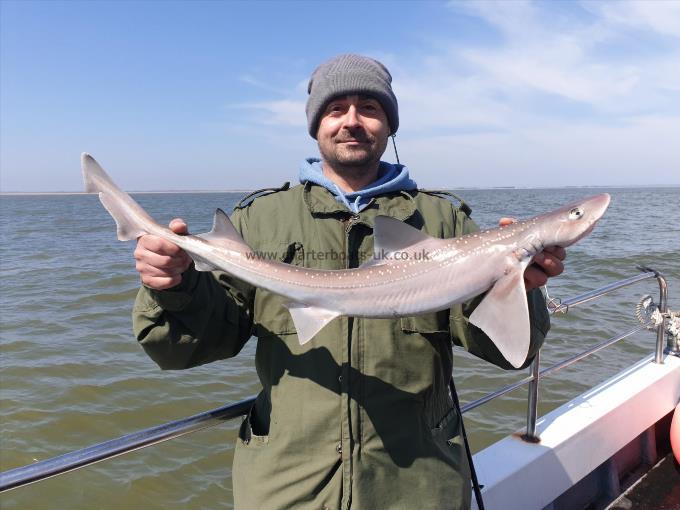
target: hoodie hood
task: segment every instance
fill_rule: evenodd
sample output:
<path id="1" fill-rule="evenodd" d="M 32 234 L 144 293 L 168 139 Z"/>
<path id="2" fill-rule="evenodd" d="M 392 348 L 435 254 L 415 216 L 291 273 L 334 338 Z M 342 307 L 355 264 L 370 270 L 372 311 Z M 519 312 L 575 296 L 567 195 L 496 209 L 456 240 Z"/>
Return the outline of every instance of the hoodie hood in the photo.
<path id="1" fill-rule="evenodd" d="M 299 179 L 302 184 L 309 182 L 322 186 L 327 189 L 352 212 L 357 213 L 366 207 L 372 197 L 390 192 L 417 189 L 417 184 L 409 176 L 409 171 L 404 165 L 388 163 L 381 161 L 379 165 L 378 179 L 362 190 L 346 193 L 341 190 L 334 182 L 324 175 L 320 158 L 308 158 L 302 162 L 299 172 Z"/>

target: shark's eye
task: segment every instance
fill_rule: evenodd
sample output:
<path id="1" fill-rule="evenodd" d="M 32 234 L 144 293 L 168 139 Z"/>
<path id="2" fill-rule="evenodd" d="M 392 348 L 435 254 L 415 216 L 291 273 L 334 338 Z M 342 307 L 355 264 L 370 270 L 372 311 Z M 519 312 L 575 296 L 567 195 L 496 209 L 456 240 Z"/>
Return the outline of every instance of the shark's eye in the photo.
<path id="1" fill-rule="evenodd" d="M 568 216 L 570 220 L 577 220 L 583 217 L 583 211 L 581 208 L 575 207 L 569 211 L 569 216 Z"/>

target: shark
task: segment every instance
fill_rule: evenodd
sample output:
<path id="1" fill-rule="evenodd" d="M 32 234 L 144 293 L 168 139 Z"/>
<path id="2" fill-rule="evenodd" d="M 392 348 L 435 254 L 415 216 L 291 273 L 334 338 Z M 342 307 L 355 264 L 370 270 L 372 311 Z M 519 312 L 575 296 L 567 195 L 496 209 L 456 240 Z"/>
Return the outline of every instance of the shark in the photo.
<path id="1" fill-rule="evenodd" d="M 253 285 L 285 297 L 301 344 L 308 342 L 329 322 L 340 316 L 391 318 L 417 315 L 442 310 L 483 294 L 483 298 L 469 317 L 469 321 L 488 336 L 508 362 L 517 368 L 526 361 L 530 340 L 530 321 L 523 273 L 535 255 L 548 246 L 569 246 L 588 235 L 605 212 L 610 202 L 609 194 L 600 194 L 537 216 L 505 226 L 450 239 L 435 238 L 399 220 L 386 216 L 376 216 L 374 225 L 374 258 L 357 268 L 341 270 L 325 270 L 295 266 L 260 256 L 244 241 L 225 212 L 219 209 L 215 212 L 212 230 L 196 235 L 179 235 L 154 221 L 130 195 L 120 189 L 92 156 L 83 152 L 81 160 L 86 193 L 97 193 L 102 204 L 116 222 L 118 240 L 131 241 L 149 233 L 176 244 L 190 255 L 198 271 L 223 271 Z"/>

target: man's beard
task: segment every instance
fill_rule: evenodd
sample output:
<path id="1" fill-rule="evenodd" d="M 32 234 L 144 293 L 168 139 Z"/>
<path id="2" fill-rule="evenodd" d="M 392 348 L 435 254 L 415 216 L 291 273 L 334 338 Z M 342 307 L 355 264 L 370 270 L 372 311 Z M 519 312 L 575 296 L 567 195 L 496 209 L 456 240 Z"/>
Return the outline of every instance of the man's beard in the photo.
<path id="1" fill-rule="evenodd" d="M 341 133 L 332 140 L 331 150 L 327 151 L 320 144 L 319 148 L 322 158 L 333 168 L 337 170 L 345 169 L 351 171 L 360 171 L 377 163 L 382 155 L 386 147 L 386 140 L 381 148 L 376 145 L 376 138 L 362 130 L 354 133 Z M 356 141 L 361 143 L 361 145 L 355 146 L 347 145 L 342 142 L 349 142 Z"/>

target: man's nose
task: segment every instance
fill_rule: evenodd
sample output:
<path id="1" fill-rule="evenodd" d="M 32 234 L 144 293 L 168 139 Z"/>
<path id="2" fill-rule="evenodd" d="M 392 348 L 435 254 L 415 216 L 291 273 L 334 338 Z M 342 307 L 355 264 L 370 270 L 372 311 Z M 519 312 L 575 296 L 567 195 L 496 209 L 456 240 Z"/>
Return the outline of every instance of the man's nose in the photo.
<path id="1" fill-rule="evenodd" d="M 350 105 L 344 117 L 343 127 L 350 128 L 354 128 L 362 125 L 359 118 L 356 107 L 355 105 Z"/>

